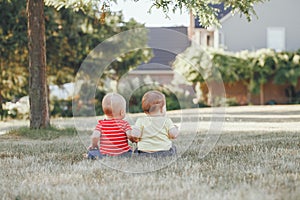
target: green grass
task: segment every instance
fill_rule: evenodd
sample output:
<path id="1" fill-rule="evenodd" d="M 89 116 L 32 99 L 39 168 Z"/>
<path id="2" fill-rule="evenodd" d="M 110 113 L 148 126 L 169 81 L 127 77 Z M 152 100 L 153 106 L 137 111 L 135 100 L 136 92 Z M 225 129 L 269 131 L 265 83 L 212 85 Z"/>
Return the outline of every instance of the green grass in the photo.
<path id="1" fill-rule="evenodd" d="M 56 126 L 52 126 L 46 129 L 31 129 L 27 127 L 22 127 L 17 129 L 13 129 L 9 131 L 6 135 L 8 135 L 23 138 L 33 139 L 50 140 L 61 137 L 62 136 L 75 136 L 76 134 L 76 129 L 72 128 L 65 128 L 61 129 L 54 127 Z"/>
<path id="2" fill-rule="evenodd" d="M 137 157 L 127 158 L 107 158 L 101 161 L 93 161 L 85 160 L 82 156 L 85 152 L 85 148 L 78 136 L 70 134 L 73 131 L 52 130 L 40 131 L 34 134 L 32 130 L 21 128 L 7 135 L 0 136 L 0 193 L 3 199 L 256 199 L 299 199 L 300 195 L 300 133 L 252 133 L 234 134 L 226 133 L 222 135 L 217 144 L 207 156 L 201 160 L 198 156 L 199 148 L 204 138 L 201 134 L 194 138 L 192 145 L 179 157 L 175 159 L 169 158 L 161 159 Z M 179 149 L 183 149 L 190 139 L 187 134 L 175 142 Z M 124 171 L 137 172 L 141 173 L 125 173 Z M 48 136 L 52 133 L 56 136 Z"/>

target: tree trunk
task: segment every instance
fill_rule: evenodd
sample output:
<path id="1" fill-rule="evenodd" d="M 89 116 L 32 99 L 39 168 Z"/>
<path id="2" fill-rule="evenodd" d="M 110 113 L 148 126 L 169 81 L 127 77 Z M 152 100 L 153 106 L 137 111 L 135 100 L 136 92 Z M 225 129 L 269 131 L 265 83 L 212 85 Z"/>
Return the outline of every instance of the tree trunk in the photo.
<path id="1" fill-rule="evenodd" d="M 2 96 L 0 92 L 0 120 L 3 120 L 4 118 L 4 111 L 2 105 Z"/>
<path id="2" fill-rule="evenodd" d="M 260 84 L 260 105 L 264 105 L 264 85 L 262 84 Z"/>
<path id="3" fill-rule="evenodd" d="M 28 28 L 28 37 L 29 59 L 29 89 L 30 111 L 30 128 L 38 129 L 41 128 L 46 128 L 50 126 L 49 110 L 48 103 L 48 97 L 46 77 L 46 57 L 45 30 L 44 7 L 44 0 L 27 0 L 27 6 Z"/>
<path id="4" fill-rule="evenodd" d="M 251 82 L 249 81 L 250 82 L 246 81 L 243 81 L 243 84 L 246 86 L 247 90 L 247 95 L 246 93 L 247 97 L 247 104 L 250 105 L 253 103 L 251 101 L 252 97 L 251 86 Z"/>

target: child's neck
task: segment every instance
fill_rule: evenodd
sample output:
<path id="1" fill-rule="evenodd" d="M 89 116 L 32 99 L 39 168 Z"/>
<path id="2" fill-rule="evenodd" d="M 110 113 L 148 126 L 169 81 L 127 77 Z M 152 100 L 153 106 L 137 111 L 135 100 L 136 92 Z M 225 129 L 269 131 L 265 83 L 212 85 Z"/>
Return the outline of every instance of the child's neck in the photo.
<path id="1" fill-rule="evenodd" d="M 118 120 L 123 118 L 120 116 L 107 116 L 107 114 L 105 118 L 108 120 L 113 120 L 118 119 Z"/>
<path id="2" fill-rule="evenodd" d="M 153 117 L 158 117 L 165 116 L 165 114 L 159 111 L 155 112 L 147 113 L 148 116 Z"/>

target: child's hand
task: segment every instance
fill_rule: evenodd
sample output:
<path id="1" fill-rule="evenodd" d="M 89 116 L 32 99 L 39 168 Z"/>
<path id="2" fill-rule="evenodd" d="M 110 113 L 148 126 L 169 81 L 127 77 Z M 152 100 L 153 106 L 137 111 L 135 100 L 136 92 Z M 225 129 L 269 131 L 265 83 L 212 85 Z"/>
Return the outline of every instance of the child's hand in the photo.
<path id="1" fill-rule="evenodd" d="M 176 139 L 179 133 L 178 127 L 176 125 L 168 131 L 168 138 L 171 139 Z"/>
<path id="2" fill-rule="evenodd" d="M 100 147 L 91 145 L 87 148 L 87 150 L 100 149 L 98 148 Z"/>
<path id="3" fill-rule="evenodd" d="M 134 126 L 133 125 L 132 130 L 126 132 L 128 138 L 131 142 L 136 143 L 140 141 L 141 137 L 141 133 L 140 129 Z"/>
<path id="4" fill-rule="evenodd" d="M 94 137 L 96 136 L 93 137 L 92 135 L 92 140 L 91 144 L 88 148 L 88 150 L 97 149 L 99 149 L 99 137 Z"/>
<path id="5" fill-rule="evenodd" d="M 129 134 L 128 138 L 131 142 L 136 143 L 140 141 L 140 138 L 130 135 Z"/>

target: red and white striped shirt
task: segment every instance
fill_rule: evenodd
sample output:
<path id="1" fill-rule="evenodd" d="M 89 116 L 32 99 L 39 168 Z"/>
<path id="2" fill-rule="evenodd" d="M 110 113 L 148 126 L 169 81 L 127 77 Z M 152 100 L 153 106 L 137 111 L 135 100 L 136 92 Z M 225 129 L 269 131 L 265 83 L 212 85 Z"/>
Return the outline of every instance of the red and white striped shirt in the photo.
<path id="1" fill-rule="evenodd" d="M 131 126 L 130 125 L 127 121 L 118 119 L 107 119 L 103 120 L 99 120 L 97 125 L 95 129 L 101 133 L 100 138 L 100 150 L 101 154 L 113 156 L 119 155 L 128 151 L 131 149 L 128 143 L 126 132 L 126 131 L 131 130 Z"/>

